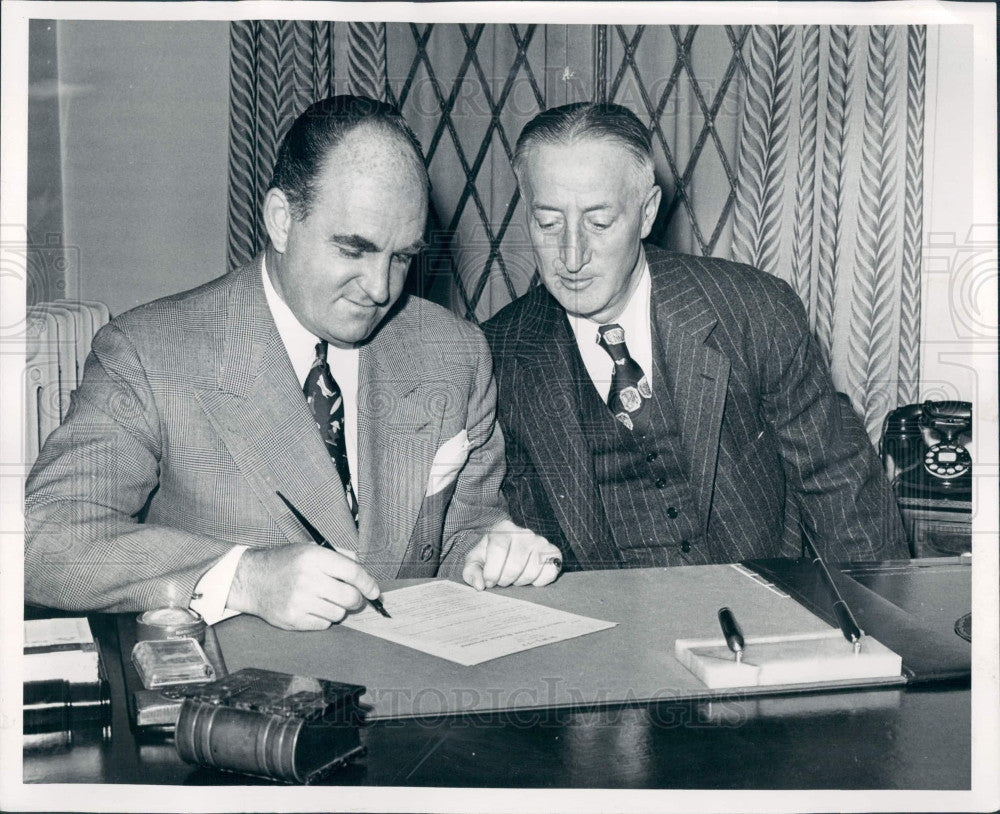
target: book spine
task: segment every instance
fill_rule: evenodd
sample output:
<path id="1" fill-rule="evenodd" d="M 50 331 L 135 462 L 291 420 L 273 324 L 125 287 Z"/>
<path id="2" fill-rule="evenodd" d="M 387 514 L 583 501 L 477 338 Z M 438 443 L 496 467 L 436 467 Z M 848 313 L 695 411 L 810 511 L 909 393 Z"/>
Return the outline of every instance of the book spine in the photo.
<path id="1" fill-rule="evenodd" d="M 108 685 L 104 682 L 83 684 L 73 684 L 61 679 L 25 683 L 23 689 L 23 730 L 25 734 L 34 734 L 108 726 L 110 722 L 110 702 Z"/>
<path id="2" fill-rule="evenodd" d="M 97 652 L 96 642 L 70 642 L 65 643 L 25 646 L 23 652 L 25 656 L 32 656 L 58 652 L 78 651 L 83 652 Z"/>
<path id="3" fill-rule="evenodd" d="M 192 699 L 184 699 L 175 732 L 175 742 L 178 753 L 185 761 L 224 770 L 238 772 L 291 782 L 303 782 L 305 778 L 296 765 L 296 743 L 304 722 L 301 718 L 290 718 L 199 702 Z"/>

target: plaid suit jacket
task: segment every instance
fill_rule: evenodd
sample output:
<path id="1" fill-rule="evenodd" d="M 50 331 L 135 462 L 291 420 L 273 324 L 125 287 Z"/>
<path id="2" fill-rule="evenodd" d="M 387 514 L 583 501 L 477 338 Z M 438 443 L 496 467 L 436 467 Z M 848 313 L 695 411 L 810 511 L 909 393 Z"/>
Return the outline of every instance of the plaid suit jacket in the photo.
<path id="1" fill-rule="evenodd" d="M 667 386 L 675 408 L 690 482 L 707 543 L 692 549 L 689 561 L 728 562 L 761 557 L 799 555 L 801 526 L 825 555 L 835 560 L 908 557 L 896 504 L 865 430 L 844 397 L 838 397 L 812 336 L 800 300 L 784 282 L 750 267 L 716 259 L 677 254 L 646 245 L 652 281 L 651 313 L 660 338 Z M 498 393 L 498 414 L 506 438 L 508 470 L 504 485 L 513 519 L 548 537 L 582 568 L 613 567 L 618 563 L 613 530 L 604 512 L 580 415 L 578 390 L 570 372 L 583 366 L 565 312 L 541 286 L 506 307 L 483 327 L 494 356 Z"/>
<path id="2" fill-rule="evenodd" d="M 264 298 L 260 259 L 197 289 L 142 306 L 118 317 L 98 333 L 66 421 L 49 437 L 26 484 L 25 590 L 27 602 L 74 609 L 139 610 L 171 603 L 187 604 L 196 581 L 234 544 L 270 546 L 313 541 L 275 494 L 279 489 L 335 546 L 356 550 L 362 563 L 376 579 L 461 573 L 464 557 L 490 526 L 507 516 L 500 487 L 504 472 L 503 439 L 495 420 L 495 394 L 489 350 L 478 328 L 417 297 L 401 301 L 360 351 L 358 443 L 359 471 L 354 478 L 360 504 L 359 531 L 355 531 L 336 471 L 316 429 Z M 466 466 L 448 487 L 428 497 L 424 493 L 437 449 L 465 429 L 471 446 Z"/>

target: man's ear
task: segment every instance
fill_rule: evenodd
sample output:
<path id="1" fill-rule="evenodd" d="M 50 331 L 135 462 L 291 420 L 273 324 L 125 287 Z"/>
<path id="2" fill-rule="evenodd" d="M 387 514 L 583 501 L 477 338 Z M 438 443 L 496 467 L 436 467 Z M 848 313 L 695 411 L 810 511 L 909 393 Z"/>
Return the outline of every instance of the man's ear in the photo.
<path id="1" fill-rule="evenodd" d="M 263 207 L 263 216 L 264 224 L 272 245 L 280 254 L 285 251 L 292 214 L 289 202 L 284 192 L 277 188 L 271 188 L 265 195 Z"/>
<path id="2" fill-rule="evenodd" d="M 659 206 L 662 194 L 661 188 L 655 183 L 650 189 L 643 204 L 642 211 L 642 227 L 641 238 L 645 239 L 650 233 L 654 223 Z"/>

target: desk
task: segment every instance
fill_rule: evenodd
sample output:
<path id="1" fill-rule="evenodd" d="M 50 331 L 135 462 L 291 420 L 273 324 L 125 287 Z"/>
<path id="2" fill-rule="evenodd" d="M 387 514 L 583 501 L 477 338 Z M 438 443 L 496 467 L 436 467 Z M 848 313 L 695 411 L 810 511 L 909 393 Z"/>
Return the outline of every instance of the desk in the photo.
<path id="1" fill-rule="evenodd" d="M 863 789 L 961 789 L 970 787 L 970 691 L 966 680 L 922 686 L 771 697 L 659 703 L 584 710 L 562 709 L 379 722 L 363 730 L 368 757 L 326 781 L 331 784 L 487 787 Z M 60 755 L 25 755 L 24 782 L 83 782 L 205 785 L 254 783 L 252 779 L 189 766 L 178 759 L 171 743 L 138 741 L 129 729 L 114 618 L 97 616 L 92 622 L 111 672 L 113 711 L 111 743 L 82 744 Z M 970 608 L 969 562 L 956 558 L 848 567 L 843 570 L 939 631 L 951 631 L 956 618 Z"/>

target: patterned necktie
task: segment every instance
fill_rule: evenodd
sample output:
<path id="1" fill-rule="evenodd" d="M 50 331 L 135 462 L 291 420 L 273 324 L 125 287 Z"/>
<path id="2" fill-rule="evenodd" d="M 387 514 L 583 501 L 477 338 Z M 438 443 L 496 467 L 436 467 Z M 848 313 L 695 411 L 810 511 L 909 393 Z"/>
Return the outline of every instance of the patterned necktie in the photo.
<path id="1" fill-rule="evenodd" d="M 318 428 L 343 484 L 347 503 L 356 526 L 358 521 L 358 505 L 352 485 L 351 476 L 345 441 L 345 414 L 342 393 L 327 364 L 327 341 L 320 341 L 316 346 L 316 357 L 303 385 L 303 390 Z"/>
<path id="2" fill-rule="evenodd" d="M 617 324 L 608 324 L 598 328 L 598 342 L 612 358 L 614 365 L 608 404 L 615 416 L 626 428 L 644 433 L 649 428 L 649 413 L 648 402 L 652 395 L 648 380 L 639 364 L 630 356 L 627 347 L 623 328 Z"/>

